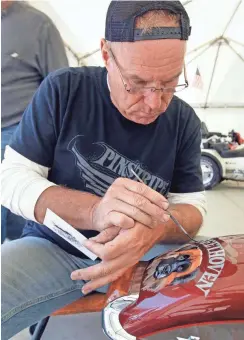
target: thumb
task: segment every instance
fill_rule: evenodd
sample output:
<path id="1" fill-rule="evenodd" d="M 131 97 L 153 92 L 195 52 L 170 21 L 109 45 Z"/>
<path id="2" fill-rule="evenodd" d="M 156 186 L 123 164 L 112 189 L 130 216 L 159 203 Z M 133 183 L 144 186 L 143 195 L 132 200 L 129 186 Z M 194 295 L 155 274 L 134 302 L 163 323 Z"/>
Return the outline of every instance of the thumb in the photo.
<path id="1" fill-rule="evenodd" d="M 113 240 L 119 233 L 120 232 L 120 228 L 116 226 L 112 226 L 114 227 L 110 227 L 103 230 L 96 236 L 89 239 L 92 241 L 103 244 Z"/>

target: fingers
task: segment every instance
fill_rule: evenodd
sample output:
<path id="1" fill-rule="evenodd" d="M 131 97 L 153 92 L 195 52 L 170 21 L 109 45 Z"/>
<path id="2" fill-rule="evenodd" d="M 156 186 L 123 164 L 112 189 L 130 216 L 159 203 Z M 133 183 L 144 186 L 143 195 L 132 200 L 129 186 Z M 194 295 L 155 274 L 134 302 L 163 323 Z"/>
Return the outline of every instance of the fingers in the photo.
<path id="1" fill-rule="evenodd" d="M 112 210 L 107 216 L 108 221 L 109 219 L 110 226 L 112 223 L 110 220 L 110 213 L 112 217 L 112 213 L 116 211 L 118 213 L 120 213 L 121 221 L 117 221 L 117 226 L 119 226 L 123 229 L 123 223 L 125 220 L 126 216 L 132 219 L 151 228 L 153 227 L 155 222 L 153 218 L 149 215 L 145 213 L 145 212 L 134 206 L 122 201 L 119 199 L 113 199 L 115 200 L 109 202 L 108 204 L 111 204 L 111 210 Z M 106 220 L 106 224 L 108 224 L 107 222 Z M 125 222 L 128 223 L 128 221 Z"/>
<path id="2" fill-rule="evenodd" d="M 116 179 L 105 195 L 105 199 L 109 205 L 112 211 L 120 212 L 124 215 L 130 217 L 136 221 L 145 225 L 153 229 L 157 224 L 156 220 L 164 223 L 168 221 L 169 217 L 166 211 L 169 205 L 168 201 L 160 194 L 146 185 L 142 183 L 135 182 L 135 181 L 123 178 Z M 116 223 L 117 227 L 119 222 L 120 228 L 124 228 L 120 221 Z M 119 218 L 121 219 L 121 215 Z"/>
<path id="3" fill-rule="evenodd" d="M 83 294 L 87 294 L 97 289 L 114 281 L 115 281 L 124 274 L 127 269 L 123 269 L 107 276 L 92 280 L 83 286 L 82 291 Z"/>
<path id="4" fill-rule="evenodd" d="M 152 224 L 153 220 L 157 220 L 163 222 L 168 219 L 167 218 L 164 208 L 157 205 L 153 203 L 147 198 L 141 195 L 134 192 L 129 191 L 126 189 L 121 189 L 117 194 L 118 199 L 128 204 L 129 206 L 134 207 L 134 211 L 132 213 L 139 215 L 139 212 L 142 212 L 149 216 L 149 218 L 144 216 L 144 220 L 141 219 L 140 221 L 136 219 L 139 222 L 148 226 L 152 228 L 153 226 Z M 168 204 L 166 200 L 165 207 L 169 208 L 168 207 Z"/>
<path id="5" fill-rule="evenodd" d="M 125 229 L 133 228 L 136 222 L 140 223 L 150 228 L 154 228 L 161 222 L 165 223 L 169 220 L 169 216 L 166 210 L 169 204 L 165 198 L 154 190 L 142 183 L 135 182 L 135 181 L 123 178 L 119 178 L 113 182 L 113 183 L 109 188 L 103 198 L 92 211 L 92 222 L 94 230 L 102 231 L 104 229 L 115 226 Z"/>
<path id="6" fill-rule="evenodd" d="M 114 226 L 115 226 L 126 229 L 133 228 L 135 223 L 133 219 L 126 215 L 116 211 L 112 211 L 108 214 L 107 218 L 109 219 L 109 224 L 111 224 Z M 119 205 L 117 202 L 117 206 Z"/>
<path id="7" fill-rule="evenodd" d="M 89 250 L 93 249 L 93 251 L 100 259 L 104 259 L 103 258 L 106 248 L 105 250 L 105 246 L 109 243 L 108 242 L 104 242 L 106 244 L 103 244 L 103 242 L 98 242 L 97 240 L 92 240 L 92 238 L 91 238 L 87 240 L 82 244 Z M 106 237 L 106 233 L 105 231 L 105 236 L 101 236 L 102 239 Z M 97 238 L 99 235 L 95 237 Z"/>
<path id="8" fill-rule="evenodd" d="M 102 243 L 103 242 L 93 241 L 91 239 L 84 244 L 85 245 L 87 249 L 88 249 L 94 253 L 101 259 L 107 261 L 108 261 L 115 258 L 119 256 L 125 252 L 125 247 L 129 246 L 128 245 L 127 239 L 124 240 L 124 242 L 120 243 L 118 247 L 117 248 L 118 240 L 116 240 L 116 244 L 112 243 L 113 240 L 106 241 Z"/>
<path id="9" fill-rule="evenodd" d="M 116 226 L 112 227 L 105 229 L 101 232 L 95 237 L 89 239 L 89 240 L 103 244 L 108 242 L 114 239 L 118 234 L 120 230 L 120 228 Z"/>
<path id="10" fill-rule="evenodd" d="M 115 280 L 126 271 L 125 270 L 134 265 L 139 261 L 142 256 L 155 242 L 158 238 L 159 235 L 155 236 L 155 231 L 145 227 L 145 226 L 139 224 L 131 229 L 121 229 L 118 235 L 113 240 L 108 242 L 105 244 L 98 243 L 88 239 L 84 244 L 85 246 L 99 256 L 103 260 L 100 263 L 90 267 L 74 271 L 71 275 L 71 280 L 80 280 L 91 281 L 84 286 L 84 293 L 87 293 L 111 282 Z"/>
<path id="11" fill-rule="evenodd" d="M 101 244 L 93 241 L 91 239 L 86 241 L 84 244 L 88 249 L 96 254 L 100 258 L 105 261 L 109 261 L 124 254 L 130 253 L 133 257 L 135 246 L 137 254 L 140 249 L 140 243 L 147 242 L 145 232 L 142 231 L 141 228 L 148 230 L 148 231 L 153 232 L 143 226 L 140 227 L 142 228 L 137 227 L 136 230 L 132 229 L 126 230 L 122 233 L 120 232 L 113 240 L 109 241 L 105 244 Z M 145 236 L 141 238 L 142 233 Z"/>
<path id="12" fill-rule="evenodd" d="M 103 261 L 98 264 L 82 269 L 72 272 L 71 277 L 72 280 L 82 280 L 86 281 L 93 280 L 110 276 L 119 271 L 125 270 L 130 267 L 134 265 L 137 261 L 126 254 L 118 258 L 117 258 L 107 262 Z M 104 283 L 103 281 L 103 285 L 109 282 Z"/>
<path id="13" fill-rule="evenodd" d="M 143 183 L 137 182 L 136 181 L 125 178 L 120 178 L 115 181 L 116 184 L 119 184 L 123 186 L 128 190 L 140 195 L 146 198 L 153 203 L 159 207 L 164 209 L 165 210 L 167 209 L 169 204 L 167 200 L 164 196 L 152 189 L 150 187 Z"/>

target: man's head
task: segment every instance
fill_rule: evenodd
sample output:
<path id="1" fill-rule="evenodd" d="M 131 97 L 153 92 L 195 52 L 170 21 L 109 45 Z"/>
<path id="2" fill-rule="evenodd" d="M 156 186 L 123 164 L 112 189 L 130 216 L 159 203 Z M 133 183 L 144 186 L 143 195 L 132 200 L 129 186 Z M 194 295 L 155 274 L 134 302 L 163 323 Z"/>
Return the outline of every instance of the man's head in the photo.
<path id="1" fill-rule="evenodd" d="M 101 41 L 102 56 L 108 71 L 108 75 L 112 101 L 121 113 L 126 118 L 137 123 L 146 125 L 152 123 L 161 114 L 165 112 L 171 101 L 174 94 L 174 89 L 178 83 L 179 77 L 183 70 L 186 47 L 186 41 L 190 33 L 189 19 L 187 15 L 179 1 L 112 1 L 108 11 L 106 25 L 106 38 Z M 166 87 L 165 91 L 160 90 Z"/>

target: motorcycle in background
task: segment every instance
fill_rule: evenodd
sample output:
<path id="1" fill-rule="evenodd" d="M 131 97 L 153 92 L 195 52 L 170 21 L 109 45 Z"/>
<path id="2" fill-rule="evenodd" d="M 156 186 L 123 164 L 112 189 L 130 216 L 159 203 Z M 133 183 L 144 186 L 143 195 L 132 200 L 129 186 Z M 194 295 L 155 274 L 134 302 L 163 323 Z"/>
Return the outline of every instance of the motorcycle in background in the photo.
<path id="1" fill-rule="evenodd" d="M 208 190 L 213 188 L 222 181 L 225 180 L 244 181 L 244 140 L 241 135 L 233 130 L 228 135 L 224 135 L 218 132 L 208 132 L 205 122 L 202 122 L 202 137 L 201 150 L 202 154 L 201 159 L 201 165 L 203 176 L 203 182 L 205 190 Z"/>

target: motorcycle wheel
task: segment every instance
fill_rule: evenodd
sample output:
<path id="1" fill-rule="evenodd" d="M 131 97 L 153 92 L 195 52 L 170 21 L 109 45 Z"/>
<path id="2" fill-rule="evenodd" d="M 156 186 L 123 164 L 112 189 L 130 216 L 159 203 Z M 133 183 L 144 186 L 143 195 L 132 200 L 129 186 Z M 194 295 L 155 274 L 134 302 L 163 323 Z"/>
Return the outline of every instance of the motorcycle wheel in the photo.
<path id="1" fill-rule="evenodd" d="M 221 182 L 221 176 L 219 167 L 215 161 L 211 158 L 207 156 L 201 156 L 201 166 L 203 178 L 203 183 L 205 190 L 209 190 L 213 188 L 218 184 Z"/>

